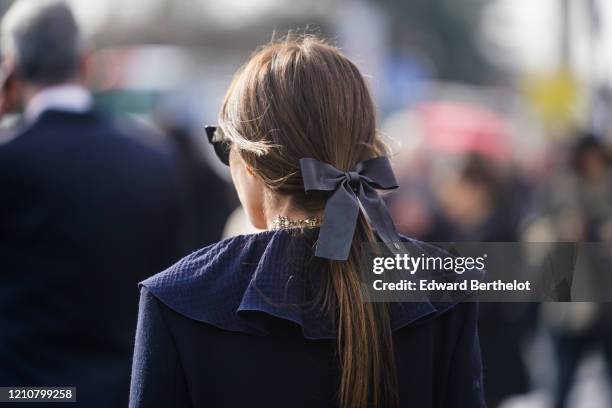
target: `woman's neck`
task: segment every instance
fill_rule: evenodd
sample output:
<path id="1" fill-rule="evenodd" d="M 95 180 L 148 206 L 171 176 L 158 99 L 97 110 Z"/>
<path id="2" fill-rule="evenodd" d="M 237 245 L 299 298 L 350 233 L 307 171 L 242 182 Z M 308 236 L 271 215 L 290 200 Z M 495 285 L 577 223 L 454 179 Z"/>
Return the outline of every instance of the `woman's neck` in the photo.
<path id="1" fill-rule="evenodd" d="M 268 229 L 272 228 L 275 221 L 279 220 L 279 217 L 286 218 L 290 220 L 297 221 L 317 218 L 320 219 L 323 215 L 323 211 L 307 211 L 297 208 L 289 197 L 283 197 L 281 198 L 270 195 L 269 198 L 264 201 L 264 215 L 266 224 Z"/>

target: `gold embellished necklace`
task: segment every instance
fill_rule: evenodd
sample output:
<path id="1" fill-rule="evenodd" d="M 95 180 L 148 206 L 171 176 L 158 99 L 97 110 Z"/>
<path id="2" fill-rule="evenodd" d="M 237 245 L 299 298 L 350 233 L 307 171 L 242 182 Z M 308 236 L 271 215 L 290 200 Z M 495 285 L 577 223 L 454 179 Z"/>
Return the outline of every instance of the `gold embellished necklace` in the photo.
<path id="1" fill-rule="evenodd" d="M 271 225 L 270 229 L 275 230 L 297 228 L 314 228 L 320 226 L 322 222 L 321 218 L 315 217 L 309 217 L 305 219 L 295 220 L 285 216 L 278 215 Z"/>

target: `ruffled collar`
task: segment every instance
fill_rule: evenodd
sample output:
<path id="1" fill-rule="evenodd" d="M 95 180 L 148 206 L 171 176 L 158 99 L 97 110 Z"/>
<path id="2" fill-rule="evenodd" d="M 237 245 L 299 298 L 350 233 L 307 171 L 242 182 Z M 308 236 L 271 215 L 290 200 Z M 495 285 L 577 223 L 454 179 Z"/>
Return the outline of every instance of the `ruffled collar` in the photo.
<path id="1" fill-rule="evenodd" d="M 195 252 L 184 258 L 170 268 L 141 282 L 154 296 L 171 309 L 191 319 L 209 324 L 225 330 L 265 336 L 269 333 L 270 319 L 274 317 L 293 322 L 301 327 L 303 336 L 308 339 L 333 339 L 337 335 L 331 317 L 325 315 L 309 302 L 320 276 L 324 269 L 315 267 L 305 268 L 305 259 L 317 262 L 318 258 L 311 257 L 312 250 L 308 239 L 292 230 L 274 230 L 255 234 L 243 235 L 224 240 Z M 421 320 L 433 317 L 451 308 L 458 300 L 446 303 L 424 302 L 395 304 L 391 309 L 391 329 L 396 330 Z M 404 241 L 419 245 L 419 241 L 403 238 Z"/>

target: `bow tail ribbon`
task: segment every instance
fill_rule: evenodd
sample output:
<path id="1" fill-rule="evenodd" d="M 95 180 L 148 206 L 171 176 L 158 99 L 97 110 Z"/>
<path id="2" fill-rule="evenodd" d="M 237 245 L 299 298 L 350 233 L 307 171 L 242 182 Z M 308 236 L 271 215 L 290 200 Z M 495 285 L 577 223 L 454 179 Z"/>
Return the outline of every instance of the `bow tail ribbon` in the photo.
<path id="1" fill-rule="evenodd" d="M 359 193 L 358 198 L 363 210 L 364 215 L 367 217 L 369 223 L 392 254 L 400 253 L 401 246 L 398 235 L 391 217 L 382 198 L 369 184 L 365 183 L 361 186 Z"/>
<path id="2" fill-rule="evenodd" d="M 398 241 L 398 235 L 392 220 L 382 199 L 373 188 L 366 184 L 361 186 L 358 196 L 353 192 L 348 185 L 344 184 L 334 192 L 329 199 L 324 212 L 324 222 L 320 229 L 318 244 L 315 252 L 316 256 L 334 260 L 347 260 L 355 232 L 360 206 L 363 210 L 364 216 L 387 247 L 394 254 L 399 253 L 400 247 Z"/>
<path id="3" fill-rule="evenodd" d="M 324 211 L 324 221 L 320 228 L 318 241 L 315 252 L 315 256 L 335 260 L 347 260 L 351 246 L 359 212 L 359 203 L 357 198 L 351 189 L 345 183 L 334 192 L 328 200 L 327 204 Z"/>

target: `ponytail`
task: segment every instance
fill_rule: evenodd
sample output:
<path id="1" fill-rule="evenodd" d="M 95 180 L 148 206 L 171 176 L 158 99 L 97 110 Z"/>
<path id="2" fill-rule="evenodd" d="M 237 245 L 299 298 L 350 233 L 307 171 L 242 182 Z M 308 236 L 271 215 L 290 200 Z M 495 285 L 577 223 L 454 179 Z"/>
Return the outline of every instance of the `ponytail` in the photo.
<path id="1" fill-rule="evenodd" d="M 345 408 L 386 407 L 393 408 L 399 406 L 397 379 L 389 314 L 387 304 L 368 302 L 365 298 L 359 268 L 362 252 L 361 244 L 374 241 L 374 234 L 362 215 L 360 214 L 349 257 L 346 261 L 329 261 L 329 268 L 321 295 L 322 306 L 336 317 L 338 356 L 341 368 L 340 385 L 338 393 L 339 406 Z"/>

